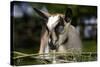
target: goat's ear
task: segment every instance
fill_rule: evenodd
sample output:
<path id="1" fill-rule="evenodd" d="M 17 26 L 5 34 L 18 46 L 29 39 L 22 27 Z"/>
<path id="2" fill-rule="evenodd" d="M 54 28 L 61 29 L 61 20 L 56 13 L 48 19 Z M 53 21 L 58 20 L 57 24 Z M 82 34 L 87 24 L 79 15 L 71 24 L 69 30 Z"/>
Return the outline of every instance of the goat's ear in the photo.
<path id="1" fill-rule="evenodd" d="M 72 19 L 72 9 L 71 8 L 67 8 L 67 10 L 66 10 L 64 19 L 67 23 L 68 22 Z"/>
<path id="2" fill-rule="evenodd" d="M 35 12 L 39 13 L 37 14 L 40 15 L 43 19 L 48 20 L 49 14 L 40 10 L 36 8 L 34 8 Z"/>

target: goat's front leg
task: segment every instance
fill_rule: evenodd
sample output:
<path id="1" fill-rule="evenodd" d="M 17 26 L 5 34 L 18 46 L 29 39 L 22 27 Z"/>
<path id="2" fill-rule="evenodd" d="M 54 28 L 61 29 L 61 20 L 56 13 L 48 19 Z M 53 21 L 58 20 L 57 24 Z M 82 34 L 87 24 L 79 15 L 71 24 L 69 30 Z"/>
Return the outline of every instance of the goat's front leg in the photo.
<path id="1" fill-rule="evenodd" d="M 42 36 L 41 38 L 40 49 L 39 50 L 39 54 L 44 54 L 45 53 L 45 49 L 48 43 L 48 33 L 49 32 L 45 31 Z"/>

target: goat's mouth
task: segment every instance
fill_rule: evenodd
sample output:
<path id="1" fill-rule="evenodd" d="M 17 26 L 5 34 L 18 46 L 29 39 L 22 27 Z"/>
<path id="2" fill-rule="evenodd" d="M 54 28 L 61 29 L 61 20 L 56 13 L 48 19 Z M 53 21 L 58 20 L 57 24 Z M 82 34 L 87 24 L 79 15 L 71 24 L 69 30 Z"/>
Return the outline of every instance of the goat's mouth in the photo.
<path id="1" fill-rule="evenodd" d="M 52 50 L 56 50 L 57 48 L 57 46 L 49 43 L 50 49 Z"/>

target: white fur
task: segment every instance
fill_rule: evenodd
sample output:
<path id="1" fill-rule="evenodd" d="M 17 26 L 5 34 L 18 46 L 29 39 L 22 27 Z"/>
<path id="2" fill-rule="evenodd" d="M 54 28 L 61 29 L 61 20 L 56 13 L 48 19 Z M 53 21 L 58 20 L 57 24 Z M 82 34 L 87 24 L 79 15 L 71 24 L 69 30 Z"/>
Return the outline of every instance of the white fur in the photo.
<path id="1" fill-rule="evenodd" d="M 58 23 L 59 17 L 59 15 L 56 15 L 54 16 L 49 17 L 48 24 L 47 22 L 47 26 L 51 32 Z"/>

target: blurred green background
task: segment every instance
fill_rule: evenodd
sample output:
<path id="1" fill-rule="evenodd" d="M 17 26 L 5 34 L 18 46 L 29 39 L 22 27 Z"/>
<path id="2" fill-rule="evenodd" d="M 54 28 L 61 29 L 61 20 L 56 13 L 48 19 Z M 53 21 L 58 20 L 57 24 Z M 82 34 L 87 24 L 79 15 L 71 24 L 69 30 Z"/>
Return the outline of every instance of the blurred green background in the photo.
<path id="1" fill-rule="evenodd" d="M 39 17 L 36 13 L 33 9 L 33 8 L 37 8 L 46 12 L 49 12 L 51 14 L 60 13 L 64 14 L 66 10 L 67 7 L 70 7 L 72 10 L 73 11 L 72 24 L 73 25 L 78 29 L 76 30 L 79 30 L 82 41 L 83 48 L 83 52 L 97 52 L 97 21 L 96 23 L 97 17 L 97 6 L 92 6 L 86 5 L 88 6 L 79 5 L 75 5 L 67 4 L 69 5 L 63 4 L 59 4 L 43 3 L 26 2 L 13 1 L 12 3 L 11 1 L 11 27 L 12 33 L 11 31 L 12 38 L 11 36 L 12 44 L 11 43 L 12 58 L 14 55 L 14 57 L 18 55 L 14 54 L 13 55 L 13 51 L 23 52 L 24 53 L 31 54 L 38 53 L 40 44 L 41 31 L 42 29 L 43 22 L 45 22 L 45 20 L 43 20 L 40 16 Z M 24 62 L 19 64 L 17 64 L 15 60 L 13 64 L 17 65 L 19 65 L 36 64 L 38 63 L 32 63 L 37 61 L 33 60 L 30 61 L 29 58 L 28 60 L 27 58 L 25 62 L 25 59 Z"/>

